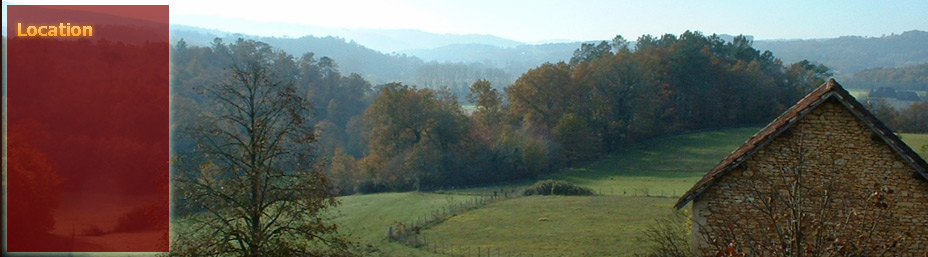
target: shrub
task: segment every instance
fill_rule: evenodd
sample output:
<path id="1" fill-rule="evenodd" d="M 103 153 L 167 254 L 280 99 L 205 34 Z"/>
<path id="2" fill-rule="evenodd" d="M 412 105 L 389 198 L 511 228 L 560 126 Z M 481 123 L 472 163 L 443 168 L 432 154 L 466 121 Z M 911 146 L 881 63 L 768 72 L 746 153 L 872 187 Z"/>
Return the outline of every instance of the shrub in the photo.
<path id="1" fill-rule="evenodd" d="M 390 190 L 391 189 L 382 184 L 379 184 L 371 180 L 367 179 L 368 180 L 363 180 L 357 187 L 356 191 L 359 193 L 364 194 L 371 194 L 376 193 L 385 192 Z"/>
<path id="2" fill-rule="evenodd" d="M 580 196 L 585 196 L 594 195 L 594 191 L 588 188 L 575 185 L 566 181 L 560 180 L 543 180 L 545 181 L 540 181 L 525 189 L 523 194 L 526 196 L 537 195 L 557 195 Z"/>
<path id="3" fill-rule="evenodd" d="M 651 226 L 644 230 L 640 235 L 636 237 L 639 241 L 648 243 L 652 246 L 643 248 L 644 252 L 636 254 L 636 256 L 643 257 L 682 257 L 699 256 L 689 251 L 689 244 L 690 229 L 692 225 L 689 220 L 689 215 L 688 211 L 676 211 L 667 216 L 656 218 Z"/>

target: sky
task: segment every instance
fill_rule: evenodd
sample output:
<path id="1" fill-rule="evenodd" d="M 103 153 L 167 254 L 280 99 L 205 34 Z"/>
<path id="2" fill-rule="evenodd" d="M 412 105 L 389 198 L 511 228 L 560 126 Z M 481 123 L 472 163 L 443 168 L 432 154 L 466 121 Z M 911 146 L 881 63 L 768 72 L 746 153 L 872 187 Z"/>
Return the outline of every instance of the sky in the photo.
<path id="1" fill-rule="evenodd" d="M 234 23 L 214 22 L 229 18 L 262 23 L 287 23 L 336 28 L 414 29 L 435 33 L 456 34 L 488 34 L 528 43 L 559 41 L 608 40 L 619 34 L 628 39 L 634 39 L 641 35 L 679 34 L 687 30 L 700 31 L 707 34 L 753 35 L 756 40 L 775 39 L 804 39 L 827 38 L 849 35 L 876 37 L 913 30 L 928 30 L 928 0 L 877 1 L 846 0 L 802 1 L 745 1 L 723 0 L 688 1 L 648 0 L 629 1 L 617 0 L 351 0 L 300 1 L 278 0 L 240 1 L 179 1 L 157 0 L 144 1 L 106 0 L 4 0 L 4 18 L 7 4 L 133 4 L 169 4 L 173 23 L 237 32 Z M 271 27 L 266 32 L 255 34 L 280 36 Z"/>

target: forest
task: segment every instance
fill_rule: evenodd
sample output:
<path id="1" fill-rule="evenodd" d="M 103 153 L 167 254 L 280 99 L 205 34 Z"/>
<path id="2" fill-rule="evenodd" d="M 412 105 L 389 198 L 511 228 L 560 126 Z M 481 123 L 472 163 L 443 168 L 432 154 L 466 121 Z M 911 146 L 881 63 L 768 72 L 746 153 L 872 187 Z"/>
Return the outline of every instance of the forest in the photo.
<path id="1" fill-rule="evenodd" d="M 898 68 L 876 68 L 868 69 L 856 72 L 851 78 L 850 82 L 854 84 L 856 88 L 867 89 L 872 89 L 882 87 L 891 87 L 900 90 L 928 91 L 928 63 Z"/>
<path id="2" fill-rule="evenodd" d="M 238 51 L 267 51 L 275 74 L 294 86 L 311 105 L 313 126 L 318 139 L 313 155 L 325 163 L 323 167 L 339 194 L 413 190 L 492 183 L 527 178 L 583 163 L 634 143 L 669 134 L 725 127 L 763 124 L 783 111 L 831 75 L 827 67 L 804 61 L 785 65 L 771 53 L 754 49 L 746 37 L 737 37 L 729 43 L 717 36 L 688 31 L 680 35 L 643 36 L 633 45 L 619 35 L 610 42 L 588 43 L 577 49 L 569 62 L 546 63 L 528 71 L 503 90 L 488 80 L 474 80 L 465 96 L 450 88 L 392 83 L 373 85 L 358 74 L 341 74 L 337 60 L 309 53 L 296 57 L 265 43 L 242 39 L 228 43 L 217 38 L 209 47 L 189 46 L 182 40 L 172 47 L 173 139 L 178 153 L 194 151 L 198 142 L 185 130 L 202 120 L 205 100 L 202 90 L 213 82 Z M 465 111 L 463 104 L 473 105 L 473 110 Z"/>

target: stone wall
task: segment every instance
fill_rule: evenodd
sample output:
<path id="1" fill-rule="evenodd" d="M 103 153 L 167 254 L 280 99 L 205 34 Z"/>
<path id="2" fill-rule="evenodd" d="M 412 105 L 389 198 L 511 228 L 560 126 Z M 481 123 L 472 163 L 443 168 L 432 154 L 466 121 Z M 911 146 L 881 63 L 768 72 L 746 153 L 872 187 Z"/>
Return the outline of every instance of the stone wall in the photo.
<path id="1" fill-rule="evenodd" d="M 830 233 L 843 237 L 859 237 L 863 226 L 877 224 L 877 232 L 870 236 L 878 240 L 896 236 L 906 236 L 904 255 L 921 256 L 928 254 L 928 182 L 915 176 L 915 170 L 864 124 L 857 119 L 842 103 L 832 99 L 820 105 L 782 134 L 763 147 L 693 201 L 694 234 L 693 246 L 709 256 L 716 252 L 714 246 L 735 240 L 744 245 L 749 241 L 768 242 L 775 240 L 776 229 L 788 227 L 785 216 L 790 215 L 785 206 L 801 206 L 806 212 L 803 224 L 822 222 L 806 226 L 826 228 L 818 233 Z M 797 184 L 795 178 L 799 178 L 803 190 L 791 190 L 789 186 Z M 876 197 L 884 197 L 885 208 L 877 207 Z M 811 236 L 814 232 L 803 229 L 804 233 Z M 831 202 L 823 203 L 826 195 Z M 802 197 L 794 197 L 797 192 L 802 193 Z"/>

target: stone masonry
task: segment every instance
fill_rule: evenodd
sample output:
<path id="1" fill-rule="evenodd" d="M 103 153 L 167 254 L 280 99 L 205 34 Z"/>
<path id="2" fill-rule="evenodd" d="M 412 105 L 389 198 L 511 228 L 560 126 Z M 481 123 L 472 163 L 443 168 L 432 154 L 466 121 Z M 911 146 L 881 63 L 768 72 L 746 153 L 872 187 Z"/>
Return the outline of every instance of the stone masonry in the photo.
<path id="1" fill-rule="evenodd" d="M 787 206 L 800 206 L 805 210 L 803 232 L 810 239 L 818 232 L 846 239 L 860 239 L 866 228 L 874 227 L 873 240 L 891 241 L 899 236 L 907 238 L 899 246 L 901 256 L 928 256 L 928 183 L 915 167 L 888 144 L 885 138 L 878 135 L 851 110 L 852 106 L 833 97 L 810 108 L 778 134 L 774 134 L 766 144 L 761 144 L 750 154 L 745 154 L 744 159 L 731 165 L 728 172 L 715 177 L 700 190 L 698 183 L 690 198 L 680 198 L 683 205 L 692 198 L 693 232 L 692 247 L 705 255 L 715 255 L 718 245 L 736 241 L 741 244 L 776 241 L 777 230 L 790 226 L 784 217 L 791 214 Z M 835 240 L 830 236 L 823 236 L 829 240 Z M 816 228 L 820 231 L 807 231 Z M 803 187 L 791 187 L 799 184 Z"/>

